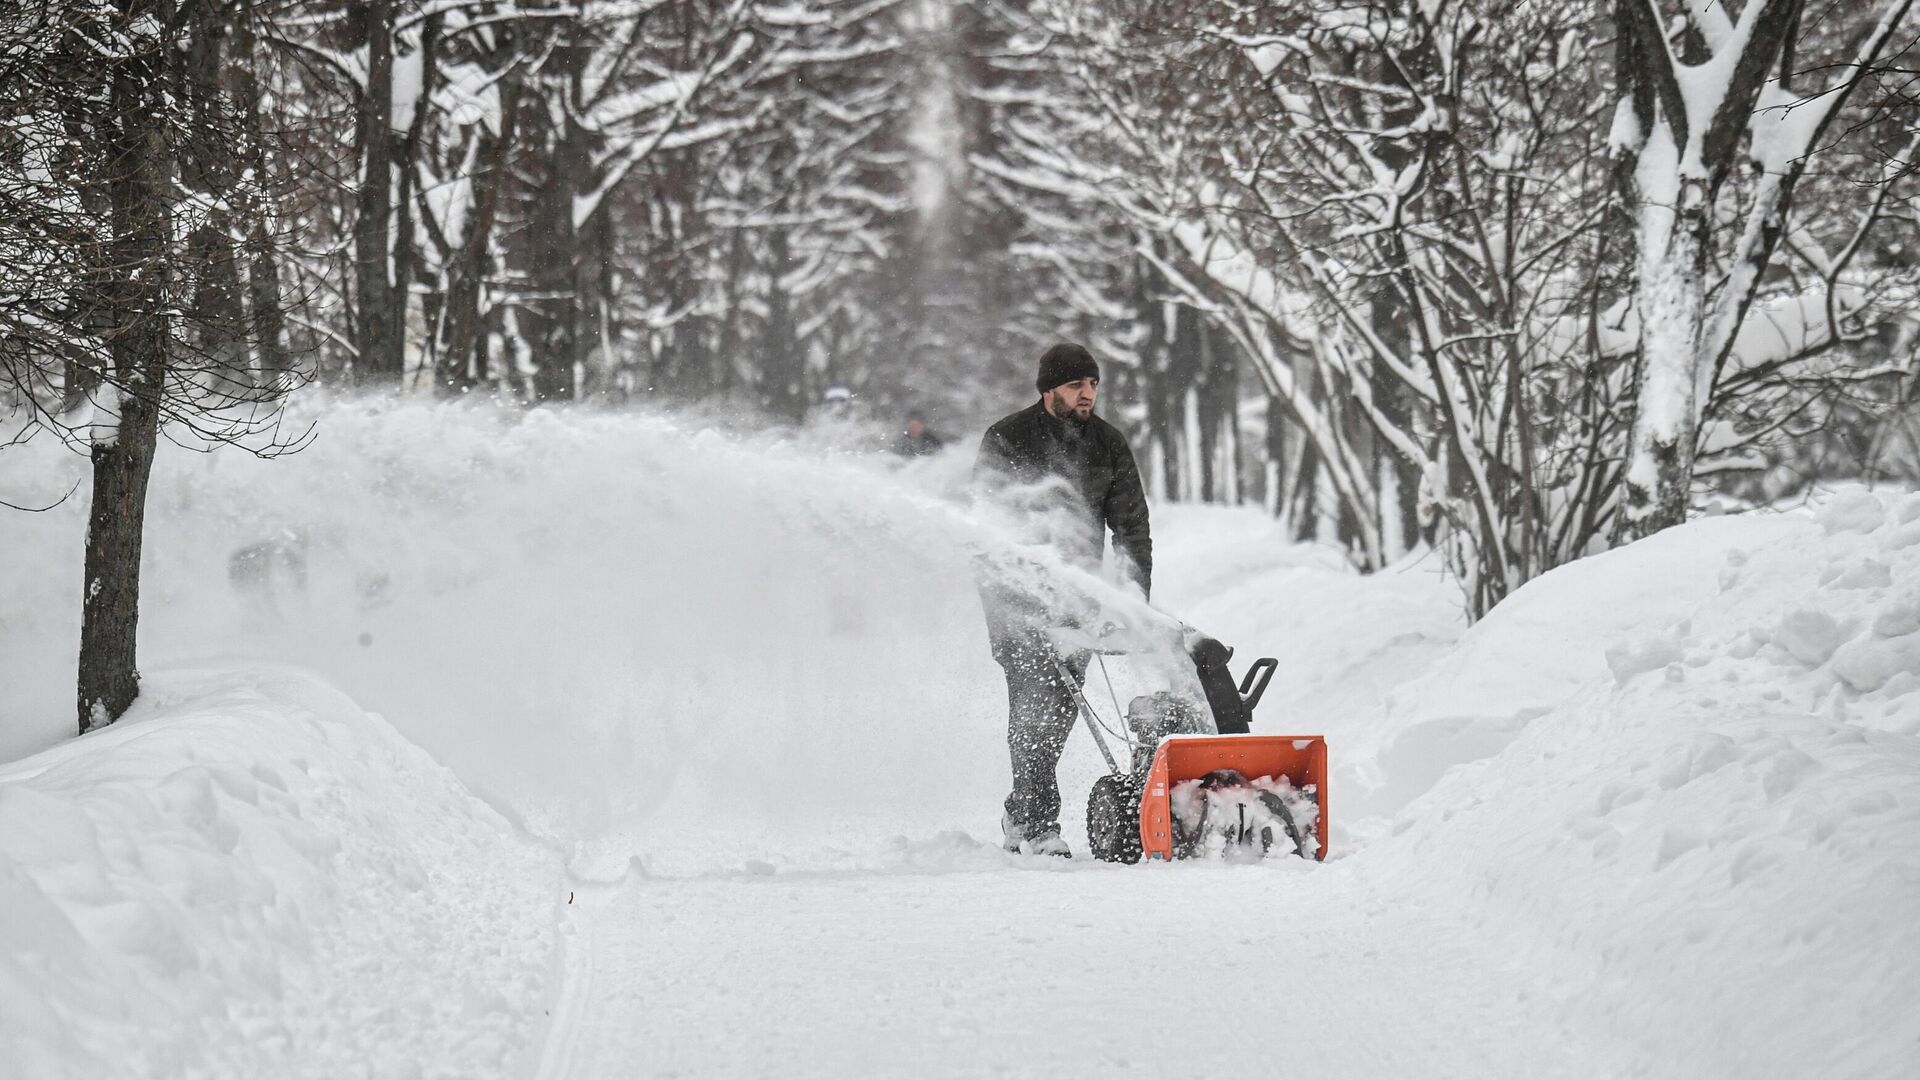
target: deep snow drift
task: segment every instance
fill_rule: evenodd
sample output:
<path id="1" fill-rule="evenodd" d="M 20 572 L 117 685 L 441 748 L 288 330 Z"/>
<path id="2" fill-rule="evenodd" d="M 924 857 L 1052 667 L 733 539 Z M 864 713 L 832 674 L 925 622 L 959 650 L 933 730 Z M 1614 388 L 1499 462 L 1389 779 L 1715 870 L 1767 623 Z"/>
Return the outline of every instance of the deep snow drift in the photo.
<path id="1" fill-rule="evenodd" d="M 424 1063 L 443 1076 L 517 1075 L 529 1071 L 550 996 L 559 862 L 465 792 L 454 777 L 386 726 L 313 678 L 292 673 L 173 672 L 148 680 L 136 709 L 104 731 L 0 769 L 0 1072 L 10 1077 L 410 1075 Z"/>
<path id="2" fill-rule="evenodd" d="M 1139 974 L 1211 954 L 1218 980 L 1184 986 L 1187 1010 L 1227 1007 L 1274 969 L 1301 991 L 1277 1025 L 1311 1032 L 1298 1057 L 1328 1075 L 1902 1076 L 1920 1051 L 1920 939 L 1911 912 L 1920 872 L 1920 498 L 1843 495 L 1810 512 L 1706 520 L 1541 578 L 1464 635 L 1449 585 L 1423 561 L 1363 579 L 1249 511 L 1155 506 L 1157 603 L 1252 654 L 1283 659 L 1255 729 L 1326 733 L 1334 754 L 1332 862 L 1231 867 L 1036 866 L 1002 856 L 991 842 L 1006 773 L 1000 675 L 986 654 L 968 561 L 995 537 L 953 506 L 970 451 L 904 466 L 630 416 L 400 406 L 323 409 L 320 444 L 280 463 L 165 453 L 155 487 L 142 650 L 153 690 L 129 723 L 68 740 L 80 508 L 0 518 L 0 761 L 0 874 L 0 964 L 0 1061 L 8 1074 L 265 1075 L 419 1071 L 433 1075 L 1074 1074 L 1231 1067 L 1245 1043 L 1176 1048 L 1126 1035 L 1167 1023 L 1165 999 L 1125 989 Z M 26 504 L 64 491 L 82 464 L 38 443 L 0 456 L 0 498 Z M 1075 803 L 1101 765 L 1079 732 L 1062 767 L 1070 839 L 1085 850 Z M 1122 696 L 1156 674 L 1115 663 Z M 347 697 L 274 661 L 312 668 Z"/>
<path id="3" fill-rule="evenodd" d="M 1606 1021 L 1617 1040 L 1647 1042 L 1646 1068 L 1659 1075 L 1894 1077 L 1910 1073 L 1920 1047 L 1920 933 L 1913 918 L 1920 885 L 1920 495 L 1890 502 L 1858 492 L 1832 499 L 1820 513 L 1704 520 L 1545 576 L 1500 607 L 1424 678 L 1404 688 L 1389 715 L 1397 736 L 1380 760 L 1385 775 L 1416 773 L 1419 757 L 1489 756 L 1455 769 L 1396 817 L 1393 836 L 1361 853 L 1412 888 L 1448 897 L 1471 926 L 1527 926 L 1525 964 L 1582 991 L 1570 1004 Z"/>

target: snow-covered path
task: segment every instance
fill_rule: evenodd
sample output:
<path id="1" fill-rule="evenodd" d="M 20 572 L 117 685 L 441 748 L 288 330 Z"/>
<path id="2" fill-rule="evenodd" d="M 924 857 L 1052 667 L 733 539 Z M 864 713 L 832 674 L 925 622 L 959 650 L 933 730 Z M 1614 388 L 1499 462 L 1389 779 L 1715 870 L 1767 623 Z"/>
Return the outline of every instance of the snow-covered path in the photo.
<path id="1" fill-rule="evenodd" d="M 662 807 L 623 836 L 626 867 L 588 860 L 562 933 L 566 978 L 540 1080 L 581 1080 L 625 1076 L 719 1077 L 1224 1075 L 1271 1054 L 1320 1077 L 1527 1077 L 1629 1075 L 1623 1059 L 1539 973 L 1521 968 L 1497 927 L 1465 923 L 1403 879 L 1381 882 L 1343 821 L 1335 828 L 1336 858 L 1322 866 L 1277 859 L 1261 865 L 1107 866 L 1086 858 L 1081 801 L 1102 766 L 1084 730 L 1075 730 L 1061 767 L 1064 827 L 1080 858 L 1070 863 L 1006 856 L 995 844 L 1005 689 L 961 610 L 963 651 L 940 677 L 950 715 L 862 727 L 884 782 L 861 786 L 857 771 L 828 763 L 827 785 L 858 788 L 830 801 L 804 794 L 791 821 L 697 805 Z M 1290 660 L 1256 721 L 1260 730 L 1334 731 L 1343 753 L 1368 746 L 1355 721 L 1439 654 L 1460 630 L 1449 594 L 1420 568 L 1361 586 L 1326 553 L 1289 548 L 1246 513 L 1185 508 L 1161 515 L 1159 601 L 1241 646 Z M 904 675 L 891 669 L 838 693 L 843 709 L 879 716 Z M 856 627 L 844 637 L 868 645 L 874 638 Z M 921 786 L 902 773 L 946 779 Z M 1107 706 L 1097 672 L 1093 700 Z"/>
<path id="2" fill-rule="evenodd" d="M 1282 668 L 1255 719 L 1256 731 L 1325 734 L 1332 750 L 1329 862 L 1112 867 L 1086 860 L 1081 802 L 1101 763 L 1079 731 L 1060 769 L 1072 864 L 1009 858 L 994 843 L 1006 777 L 1004 687 L 987 653 L 967 557 L 983 540 L 954 502 L 966 453 L 895 468 L 806 445 L 719 437 L 659 418 L 401 406 L 327 411 L 322 444 L 283 463 L 166 455 L 155 490 L 141 647 L 152 693 L 123 727 L 67 738 L 81 508 L 0 520 L 0 762 L 0 851 L 0 1036 L 0 1076 L 125 1076 L 559 1078 L 863 1075 L 1230 1075 L 1283 1063 L 1320 1078 L 1537 1076 L 1905 1080 L 1920 1052 L 1920 702 L 1920 497 L 1838 496 L 1818 512 L 1704 520 L 1541 577 L 1467 633 L 1451 586 L 1423 561 L 1361 579 L 1328 550 L 1294 545 L 1258 511 L 1155 505 L 1157 605 Z M 79 460 L 54 459 L 39 482 L 0 492 L 25 505 L 57 498 Z M 1119 696 L 1154 688 L 1151 672 L 1114 663 Z"/>
<path id="3" fill-rule="evenodd" d="M 933 840 L 922 860 L 973 866 L 761 875 L 743 873 L 674 880 L 638 879 L 578 895 L 566 944 L 582 1007 L 563 1017 L 552 1038 L 569 1052 L 551 1056 L 542 1080 L 617 1077 L 967 1077 L 1226 1076 L 1266 1060 L 1317 1077 L 1596 1077 L 1630 1073 L 1595 1032 L 1572 1026 L 1583 1013 L 1544 991 L 1540 973 L 1521 970 L 1498 946 L 1409 895 L 1371 885 L 1352 860 L 1312 868 L 1296 862 L 1254 866 L 1008 866 L 996 852 Z"/>

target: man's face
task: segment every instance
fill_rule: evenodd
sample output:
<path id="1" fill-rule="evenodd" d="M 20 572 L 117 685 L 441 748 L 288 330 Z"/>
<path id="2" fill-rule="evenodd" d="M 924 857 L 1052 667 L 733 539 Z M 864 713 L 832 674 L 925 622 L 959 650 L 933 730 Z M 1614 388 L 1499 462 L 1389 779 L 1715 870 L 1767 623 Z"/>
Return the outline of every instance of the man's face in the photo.
<path id="1" fill-rule="evenodd" d="M 910 437 L 916 439 L 921 438 L 925 431 L 925 425 L 919 418 L 915 417 L 907 420 L 905 430 L 906 434 Z"/>
<path id="2" fill-rule="evenodd" d="M 1098 383 L 1098 378 L 1086 377 L 1062 384 L 1048 391 L 1044 399 L 1047 411 L 1057 417 L 1071 416 L 1082 421 L 1090 418 L 1094 407 Z"/>

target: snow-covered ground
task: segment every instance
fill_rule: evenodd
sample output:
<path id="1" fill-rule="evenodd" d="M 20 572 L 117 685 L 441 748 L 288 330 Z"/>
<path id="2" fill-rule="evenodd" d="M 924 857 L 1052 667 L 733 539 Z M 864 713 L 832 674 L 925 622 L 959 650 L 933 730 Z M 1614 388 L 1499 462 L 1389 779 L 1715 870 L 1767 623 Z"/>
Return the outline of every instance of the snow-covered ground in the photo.
<path id="1" fill-rule="evenodd" d="M 967 559 L 993 538 L 952 507 L 970 450 L 905 467 L 628 416 L 396 406 L 322 408 L 317 446 L 282 462 L 164 452 L 153 499 L 142 648 L 149 688 L 133 715 L 95 736 L 69 739 L 80 508 L 0 516 L 0 837 L 0 1076 L 536 1076 L 1223 1075 L 1272 1055 L 1303 1076 L 1909 1077 L 1920 1059 L 1920 501 L 1844 493 L 1814 511 L 1705 520 L 1541 578 L 1466 632 L 1449 585 L 1427 561 L 1364 579 L 1250 511 L 1156 506 L 1156 603 L 1253 654 L 1282 660 L 1255 729 L 1327 735 L 1333 755 L 1331 861 L 1126 867 L 1010 858 L 994 842 L 1006 777 L 1003 688 L 985 647 Z M 36 443 L 0 456 L 0 497 L 24 505 L 63 493 L 82 464 Z M 1077 800 L 1102 765 L 1078 732 L 1062 766 L 1070 838 L 1085 855 Z M 1152 680 L 1147 669 L 1113 664 L 1122 696 Z"/>
<path id="2" fill-rule="evenodd" d="M 551 992 L 559 861 L 468 794 L 446 769 L 332 688 L 308 675 L 259 667 L 250 671 L 177 669 L 149 680 L 138 707 L 114 727 L 0 769 L 0 1071 L 8 1077 L 217 1076 L 406 1076 L 410 1059 L 443 1076 L 517 1075 L 531 1069 Z"/>

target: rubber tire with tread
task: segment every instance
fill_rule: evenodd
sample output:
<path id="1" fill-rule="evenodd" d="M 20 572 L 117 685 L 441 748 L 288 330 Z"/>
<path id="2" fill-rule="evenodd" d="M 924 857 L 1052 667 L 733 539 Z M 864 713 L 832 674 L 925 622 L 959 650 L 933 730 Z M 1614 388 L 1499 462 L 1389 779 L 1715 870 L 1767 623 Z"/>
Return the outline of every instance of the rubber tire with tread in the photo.
<path id="1" fill-rule="evenodd" d="M 1143 778 L 1109 774 L 1095 781 L 1089 794 L 1086 818 L 1090 851 L 1101 861 L 1132 864 L 1140 862 L 1143 852 L 1139 828 L 1140 802 L 1144 787 Z"/>

